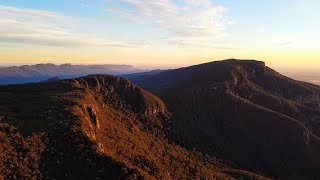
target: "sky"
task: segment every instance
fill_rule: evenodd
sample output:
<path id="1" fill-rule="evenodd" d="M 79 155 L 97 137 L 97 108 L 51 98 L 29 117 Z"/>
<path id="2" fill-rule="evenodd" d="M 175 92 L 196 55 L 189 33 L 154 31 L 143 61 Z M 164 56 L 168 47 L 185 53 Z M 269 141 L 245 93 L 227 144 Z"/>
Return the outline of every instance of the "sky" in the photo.
<path id="1" fill-rule="evenodd" d="M 246 59 L 253 59 L 265 61 L 268 65 L 274 68 L 308 70 L 320 70 L 320 25 L 319 21 L 320 13 L 320 1 L 316 0 L 179 0 L 56 0 L 52 1 L 36 0 L 0 0 L 0 65 L 9 65 L 47 63 L 61 64 L 65 63 L 80 64 L 129 64 L 137 67 L 156 68 L 166 68 L 186 66 L 211 61 L 231 58 Z"/>

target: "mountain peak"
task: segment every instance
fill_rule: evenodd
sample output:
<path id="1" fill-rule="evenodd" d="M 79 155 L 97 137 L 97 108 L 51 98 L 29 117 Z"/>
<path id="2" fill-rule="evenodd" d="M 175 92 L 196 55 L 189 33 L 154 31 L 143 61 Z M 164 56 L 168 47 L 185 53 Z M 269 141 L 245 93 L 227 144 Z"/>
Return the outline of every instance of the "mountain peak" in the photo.
<path id="1" fill-rule="evenodd" d="M 257 60 L 253 60 L 237 59 L 225 59 L 227 60 L 217 61 L 215 62 L 222 62 L 234 64 L 252 64 L 265 66 L 265 62 L 263 61 Z"/>
<path id="2" fill-rule="evenodd" d="M 243 66 L 248 67 L 252 69 L 258 69 L 260 70 L 265 68 L 266 66 L 265 62 L 256 60 L 250 60 L 234 59 L 226 59 L 228 60 L 214 61 L 209 64 L 219 65 L 223 65 L 230 66 L 230 65 L 235 66 Z M 204 65 L 206 65 L 205 63 Z"/>

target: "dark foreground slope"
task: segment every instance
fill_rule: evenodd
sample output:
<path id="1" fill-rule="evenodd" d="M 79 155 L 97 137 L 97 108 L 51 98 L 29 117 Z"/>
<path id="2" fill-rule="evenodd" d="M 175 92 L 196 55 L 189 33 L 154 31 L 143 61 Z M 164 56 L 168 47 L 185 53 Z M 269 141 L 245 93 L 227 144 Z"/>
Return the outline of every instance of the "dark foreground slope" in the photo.
<path id="1" fill-rule="evenodd" d="M 160 73 L 136 82 L 142 87 L 156 93 L 166 102 L 168 110 L 172 112 L 172 123 L 171 136 L 176 138 L 177 143 L 187 148 L 195 147 L 203 153 L 222 158 L 242 168 L 270 177 L 286 179 L 320 179 L 320 98 L 320 86 L 299 82 L 283 76 L 266 66 L 263 62 L 253 61 L 225 60 L 227 61 L 214 62 Z"/>
<path id="2" fill-rule="evenodd" d="M 170 137 L 171 127 L 170 114 L 161 100 L 150 93 L 137 87 L 125 79 L 108 76 L 89 76 L 82 78 L 52 82 L 20 85 L 0 86 L 0 179 L 215 179 L 232 179 L 236 178 L 249 179 L 263 179 L 263 177 L 237 168 L 225 163 L 211 155 L 206 155 L 194 149 L 189 150 L 173 142 L 176 140 Z"/>

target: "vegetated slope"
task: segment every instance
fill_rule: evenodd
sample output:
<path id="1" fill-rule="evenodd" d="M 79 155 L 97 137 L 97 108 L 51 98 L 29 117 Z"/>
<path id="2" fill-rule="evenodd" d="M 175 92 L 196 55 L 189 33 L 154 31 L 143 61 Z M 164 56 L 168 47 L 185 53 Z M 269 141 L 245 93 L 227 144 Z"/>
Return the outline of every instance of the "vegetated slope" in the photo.
<path id="1" fill-rule="evenodd" d="M 164 104 L 160 99 L 148 92 L 134 85 L 123 78 L 108 76 L 93 75 L 87 77 L 69 80 L 20 85 L 0 86 L 0 178 L 9 179 L 189 179 L 232 179 L 236 178 L 249 179 L 264 179 L 264 177 L 236 168 L 232 168 L 213 156 L 203 154 L 195 150 L 188 150 L 174 143 L 168 133 L 172 127 L 171 116 Z"/>
<path id="2" fill-rule="evenodd" d="M 218 156 L 229 161 L 242 168 L 271 177 L 286 179 L 320 179 L 320 164 L 320 87 L 315 85 L 297 81 L 283 76 L 266 66 L 263 62 L 257 61 L 225 60 L 227 61 L 213 62 L 164 72 L 136 82 L 142 87 L 158 94 L 166 103 L 168 108 L 172 113 L 173 128 L 171 132 L 177 143 L 188 148 L 195 147 L 202 152 Z"/>
<path id="3" fill-rule="evenodd" d="M 37 82 L 44 81 L 50 78 L 57 77 L 61 79 L 69 78 L 73 78 L 93 74 L 109 74 L 116 75 L 132 73 L 140 72 L 142 70 L 135 69 L 134 67 L 127 65 L 77 65 L 65 64 L 61 65 L 47 64 L 38 64 L 34 65 L 29 65 L 9 67 L 1 68 L 0 71 L 0 84 L 15 84 L 33 82 Z"/>

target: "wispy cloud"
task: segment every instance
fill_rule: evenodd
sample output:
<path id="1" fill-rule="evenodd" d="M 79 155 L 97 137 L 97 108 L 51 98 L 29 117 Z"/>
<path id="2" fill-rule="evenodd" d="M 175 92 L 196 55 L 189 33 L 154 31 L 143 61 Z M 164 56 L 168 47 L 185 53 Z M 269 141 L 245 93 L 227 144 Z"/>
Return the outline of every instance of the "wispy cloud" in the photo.
<path id="1" fill-rule="evenodd" d="M 276 45 L 281 46 L 285 46 L 293 44 L 293 42 L 289 41 L 285 42 L 281 42 L 276 44 Z"/>
<path id="2" fill-rule="evenodd" d="M 265 33 L 266 32 L 266 28 L 265 25 L 259 25 L 256 30 L 258 33 Z"/>
<path id="3" fill-rule="evenodd" d="M 77 33 L 73 30 L 77 24 L 81 24 L 82 20 L 66 16 L 56 13 L 47 11 L 28 9 L 24 9 L 12 7 L 4 6 L 0 6 L 0 41 L 3 43 L 13 43 L 30 44 L 52 46 L 96 46 L 105 46 L 128 47 L 132 47 L 137 44 L 133 44 L 124 42 L 114 42 L 105 40 L 105 39 L 82 33 Z"/>
<path id="4" fill-rule="evenodd" d="M 289 40 L 285 39 L 279 39 L 274 41 L 273 40 L 272 45 L 277 46 L 281 46 L 286 47 L 291 45 L 294 44 L 294 41 Z"/>
<path id="5" fill-rule="evenodd" d="M 178 44 L 182 44 L 190 46 L 199 44 L 208 45 L 216 38 L 226 35 L 225 28 L 231 23 L 226 17 L 227 9 L 220 5 L 215 5 L 209 0 L 180 0 L 176 1 L 170 0 L 144 1 L 146 0 L 119 0 L 128 8 L 112 10 L 114 12 L 120 12 L 129 19 L 150 23 L 165 30 L 169 35 L 168 39 L 173 39 Z"/>
<path id="6" fill-rule="evenodd" d="M 320 10 L 320 2 L 317 0 L 307 0 L 303 1 L 299 0 L 294 0 L 293 2 L 292 0 L 293 8 L 294 10 L 300 13 L 310 13 L 319 12 Z"/>
<path id="7" fill-rule="evenodd" d="M 161 43 L 167 44 L 180 47 L 187 47 L 212 48 L 223 47 L 223 49 L 235 49 L 225 43 L 219 43 L 222 37 L 227 36 L 226 28 L 230 22 L 226 17 L 227 8 L 214 4 L 209 0 L 159 0 L 155 1 L 135 0 L 106 0 L 107 3 L 114 2 L 123 4 L 122 5 L 107 9 L 109 13 L 120 15 L 130 21 L 152 24 L 157 27 L 163 29 L 167 37 L 158 37 Z M 15 43 L 30 44 L 50 46 L 66 46 L 75 47 L 84 46 L 93 47 L 102 46 L 125 47 L 139 47 L 148 45 L 147 43 L 133 42 L 111 41 L 92 34 L 84 33 L 79 33 L 78 29 L 86 23 L 86 20 L 48 11 L 4 6 L 0 6 L 0 41 L 3 43 Z M 79 0 L 80 5 L 84 5 L 87 7 L 93 3 L 86 0 Z"/>

